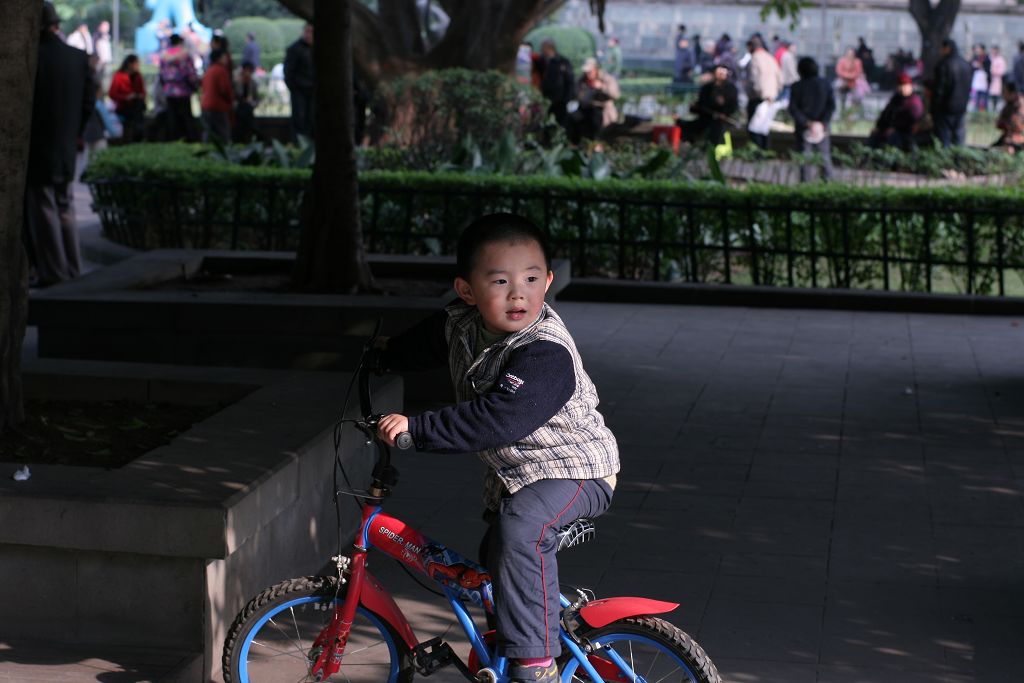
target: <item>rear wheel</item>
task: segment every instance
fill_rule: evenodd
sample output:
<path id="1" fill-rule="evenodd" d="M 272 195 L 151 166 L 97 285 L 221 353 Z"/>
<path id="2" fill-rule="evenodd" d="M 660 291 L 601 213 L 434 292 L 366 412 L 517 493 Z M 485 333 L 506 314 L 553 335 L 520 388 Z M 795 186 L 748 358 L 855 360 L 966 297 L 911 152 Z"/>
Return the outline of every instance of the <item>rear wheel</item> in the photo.
<path id="1" fill-rule="evenodd" d="M 237 617 L 225 642 L 223 657 L 225 683 L 271 683 L 317 680 L 310 675 L 310 668 L 320 654 L 313 646 L 317 637 L 330 622 L 336 606 L 343 604 L 345 597 L 339 594 L 336 577 L 307 577 L 283 582 L 264 591 L 254 598 Z M 328 680 L 358 683 L 407 683 L 413 676 L 412 654 L 409 648 L 380 617 L 360 606 L 357 610 L 340 671 Z"/>
<path id="2" fill-rule="evenodd" d="M 723 683 L 714 664 L 703 650 L 690 636 L 667 621 L 654 617 L 630 617 L 583 634 L 595 649 L 588 659 L 599 675 L 608 683 L 619 682 L 653 683 L 663 681 L 694 683 Z M 591 679 L 574 658 L 569 658 L 562 669 L 564 681 L 590 681 Z M 567 672 L 572 678 L 565 678 Z"/>

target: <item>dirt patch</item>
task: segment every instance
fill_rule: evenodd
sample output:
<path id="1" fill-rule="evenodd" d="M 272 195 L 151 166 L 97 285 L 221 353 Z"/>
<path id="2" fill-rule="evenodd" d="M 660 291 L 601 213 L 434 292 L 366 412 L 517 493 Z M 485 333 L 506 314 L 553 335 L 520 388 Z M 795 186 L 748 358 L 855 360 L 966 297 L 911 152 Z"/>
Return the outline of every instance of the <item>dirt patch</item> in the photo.
<path id="1" fill-rule="evenodd" d="M 187 278 L 181 277 L 147 286 L 143 289 L 161 291 L 208 292 L 248 292 L 281 293 L 293 292 L 289 275 L 285 273 L 245 273 L 235 274 L 201 271 Z M 425 279 L 386 278 L 376 277 L 375 282 L 380 294 L 388 296 L 423 297 L 436 298 L 450 292 L 454 298 L 451 279 Z"/>
<path id="2" fill-rule="evenodd" d="M 20 433 L 7 433 L 0 441 L 0 463 L 59 464 L 107 468 L 121 467 L 149 451 L 166 444 L 196 423 L 204 420 L 222 409 L 223 405 L 189 406 L 118 401 L 93 402 L 33 400 L 26 403 L 27 420 L 19 429 Z"/>

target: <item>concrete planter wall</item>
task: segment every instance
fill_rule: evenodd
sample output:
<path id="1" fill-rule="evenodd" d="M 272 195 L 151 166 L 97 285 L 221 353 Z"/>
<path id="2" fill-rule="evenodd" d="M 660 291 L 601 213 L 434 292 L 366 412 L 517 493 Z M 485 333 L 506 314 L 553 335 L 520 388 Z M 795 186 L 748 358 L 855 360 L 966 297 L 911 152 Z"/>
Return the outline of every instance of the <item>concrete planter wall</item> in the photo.
<path id="1" fill-rule="evenodd" d="M 37 326 L 39 357 L 149 362 L 182 365 L 322 369 L 352 369 L 363 341 L 381 317 L 385 336 L 396 334 L 435 312 L 456 298 L 452 290 L 433 297 L 354 295 L 326 295 L 264 292 L 197 292 L 144 289 L 153 284 L 200 272 L 203 268 L 246 269 L 289 266 L 295 254 L 276 252 L 153 250 L 75 280 L 31 294 L 28 324 Z M 372 270 L 379 277 L 416 278 L 452 278 L 455 270 L 453 257 L 406 257 L 378 255 L 370 257 Z M 419 398 L 447 381 L 441 375 L 426 373 L 408 387 L 410 397 Z M 555 281 L 548 295 L 551 299 L 570 283 L 570 262 L 557 260 Z"/>
<path id="2" fill-rule="evenodd" d="M 29 396 L 201 403 L 243 398 L 172 441 L 117 470 L 66 466 L 33 466 L 33 478 L 23 483 L 0 477 L 0 576 L 0 640 L 38 640 L 145 647 L 190 654 L 187 666 L 176 671 L 176 681 L 218 680 L 223 638 L 235 614 L 257 591 L 284 578 L 315 572 L 335 551 L 337 539 L 332 482 L 332 431 L 349 376 L 345 374 L 179 368 L 43 361 L 25 372 Z M 373 455 L 358 432 L 348 428 L 341 446 L 346 470 L 356 486 L 367 483 Z M 376 393 L 382 411 L 401 407 L 401 380 L 384 377 Z M 356 529 L 355 506 L 344 506 L 342 535 L 350 536 Z"/>

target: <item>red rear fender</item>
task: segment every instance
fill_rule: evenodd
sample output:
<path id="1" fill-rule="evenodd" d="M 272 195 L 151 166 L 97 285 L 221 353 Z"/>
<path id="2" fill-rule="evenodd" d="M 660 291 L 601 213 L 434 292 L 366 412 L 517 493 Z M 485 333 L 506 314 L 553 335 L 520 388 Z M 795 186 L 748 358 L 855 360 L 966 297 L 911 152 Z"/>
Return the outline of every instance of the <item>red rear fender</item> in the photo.
<path id="1" fill-rule="evenodd" d="M 366 571 L 360 595 L 360 603 L 367 609 L 381 617 L 402 639 L 411 649 L 418 644 L 418 640 L 404 615 L 393 599 L 380 583 L 370 572 Z"/>
<path id="2" fill-rule="evenodd" d="M 598 628 L 620 619 L 628 617 L 666 613 L 675 610 L 680 604 L 638 597 L 614 597 L 591 601 L 581 608 L 579 613 L 581 618 L 591 627 Z"/>

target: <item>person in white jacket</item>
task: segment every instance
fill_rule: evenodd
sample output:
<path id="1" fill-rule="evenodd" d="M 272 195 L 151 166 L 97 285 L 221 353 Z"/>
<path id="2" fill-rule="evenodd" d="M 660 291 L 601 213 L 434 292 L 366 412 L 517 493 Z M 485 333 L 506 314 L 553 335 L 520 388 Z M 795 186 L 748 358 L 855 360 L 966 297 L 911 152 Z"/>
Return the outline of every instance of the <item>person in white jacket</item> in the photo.
<path id="1" fill-rule="evenodd" d="M 762 102 L 766 101 L 770 104 L 777 100 L 783 87 L 782 72 L 780 67 L 772 55 L 767 52 L 760 37 L 754 35 L 748 43 L 750 58 L 747 68 L 747 78 L 746 87 L 748 98 L 748 103 L 747 107 L 748 119 L 753 118 L 758 107 Z M 763 149 L 767 149 L 768 141 L 768 134 L 749 132 L 752 142 Z"/>

